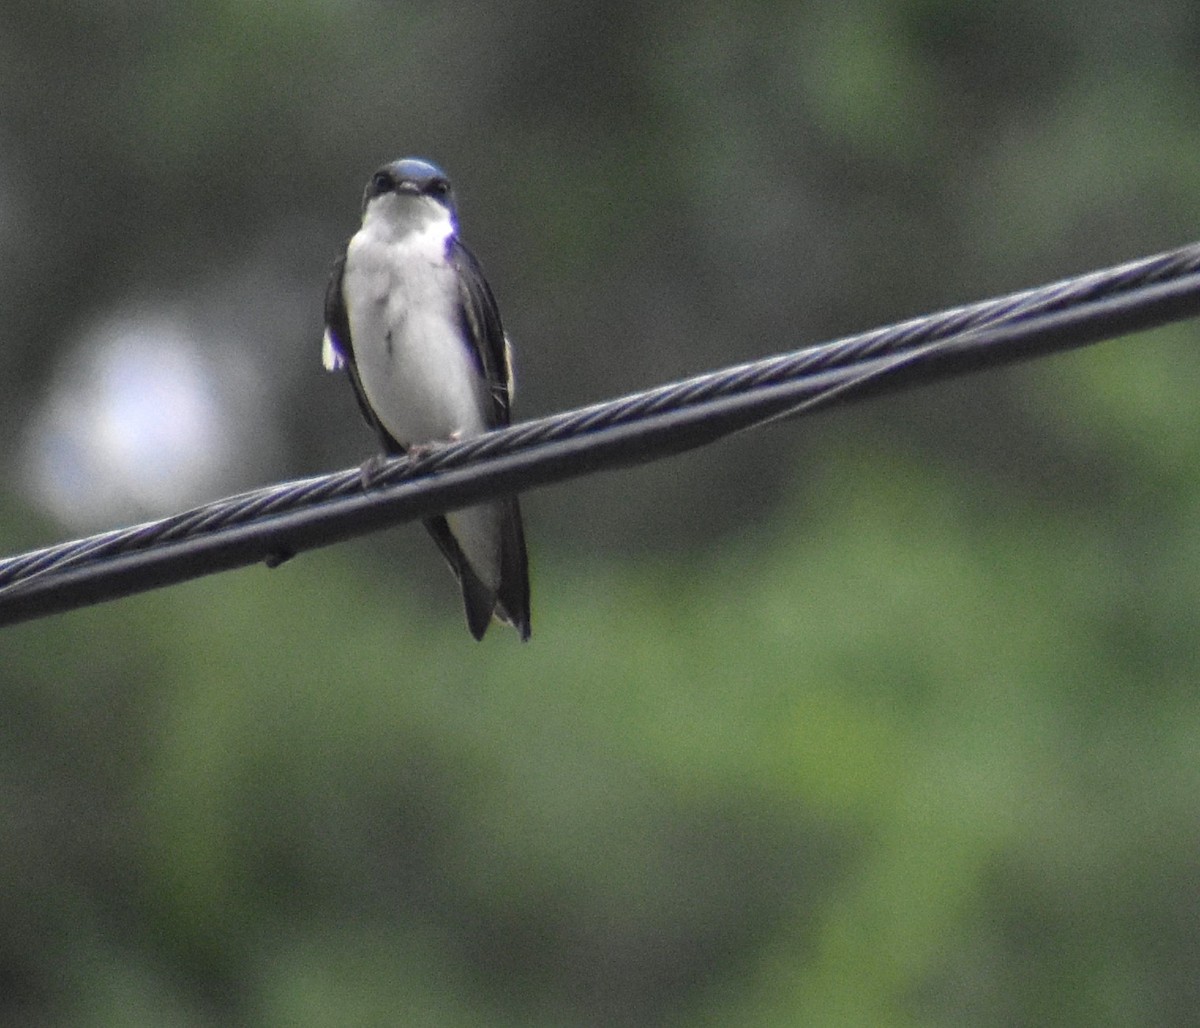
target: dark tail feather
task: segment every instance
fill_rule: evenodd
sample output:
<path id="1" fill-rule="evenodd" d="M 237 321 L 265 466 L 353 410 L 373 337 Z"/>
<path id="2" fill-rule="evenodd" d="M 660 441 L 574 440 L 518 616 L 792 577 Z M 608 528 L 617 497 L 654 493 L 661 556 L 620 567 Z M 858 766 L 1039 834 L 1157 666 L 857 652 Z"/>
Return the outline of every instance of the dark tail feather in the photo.
<path id="1" fill-rule="evenodd" d="M 521 514 L 517 497 L 503 499 L 503 528 L 500 587 L 497 598 L 499 616 L 517 630 L 522 641 L 529 640 L 531 629 L 530 606 L 530 592 L 526 551 Z"/>
<path id="2" fill-rule="evenodd" d="M 491 621 L 496 604 L 497 598 L 478 577 L 466 559 L 443 516 L 438 516 L 424 521 L 425 526 L 432 536 L 459 581 L 463 595 L 466 618 L 469 630 L 477 641 L 482 639 Z"/>

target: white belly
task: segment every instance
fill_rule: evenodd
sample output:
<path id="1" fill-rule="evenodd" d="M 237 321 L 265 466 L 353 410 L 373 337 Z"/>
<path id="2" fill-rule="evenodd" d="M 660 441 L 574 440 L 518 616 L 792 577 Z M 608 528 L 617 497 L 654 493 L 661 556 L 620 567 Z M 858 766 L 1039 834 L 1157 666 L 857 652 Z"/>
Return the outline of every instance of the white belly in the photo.
<path id="1" fill-rule="evenodd" d="M 445 235 L 427 231 L 397 242 L 376 236 L 364 229 L 350 242 L 345 270 L 344 287 L 353 348 L 361 381 L 371 407 L 390 434 L 404 445 L 471 436 L 485 431 L 486 387 L 468 343 L 463 339 L 455 273 L 443 261 Z"/>

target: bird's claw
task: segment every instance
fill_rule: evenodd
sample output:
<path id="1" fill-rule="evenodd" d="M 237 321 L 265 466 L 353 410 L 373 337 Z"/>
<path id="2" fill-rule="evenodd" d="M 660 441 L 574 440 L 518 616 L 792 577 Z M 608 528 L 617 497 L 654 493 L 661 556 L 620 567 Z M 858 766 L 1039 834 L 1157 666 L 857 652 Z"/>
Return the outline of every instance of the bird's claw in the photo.
<path id="1" fill-rule="evenodd" d="M 360 482 L 364 490 L 371 488 L 373 481 L 383 469 L 389 458 L 387 454 L 375 454 L 364 461 L 360 468 Z"/>

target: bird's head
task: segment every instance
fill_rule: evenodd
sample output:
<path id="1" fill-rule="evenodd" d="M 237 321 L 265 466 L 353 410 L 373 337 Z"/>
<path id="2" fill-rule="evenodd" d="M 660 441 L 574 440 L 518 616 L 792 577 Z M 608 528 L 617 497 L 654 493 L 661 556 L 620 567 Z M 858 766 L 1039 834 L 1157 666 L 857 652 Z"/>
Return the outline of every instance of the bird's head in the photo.
<path id="1" fill-rule="evenodd" d="M 417 222 L 446 217 L 447 212 L 451 220 L 455 220 L 455 207 L 452 189 L 448 177 L 437 165 L 420 158 L 406 158 L 385 164 L 373 174 L 364 191 L 363 204 L 364 217 L 372 210 L 387 211 L 394 219 Z"/>

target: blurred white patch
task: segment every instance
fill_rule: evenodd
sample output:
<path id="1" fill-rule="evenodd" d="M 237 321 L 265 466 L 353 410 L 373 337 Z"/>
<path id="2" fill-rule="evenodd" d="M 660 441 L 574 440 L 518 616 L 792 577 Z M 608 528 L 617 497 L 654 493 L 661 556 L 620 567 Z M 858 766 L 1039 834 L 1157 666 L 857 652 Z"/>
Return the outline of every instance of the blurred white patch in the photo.
<path id="1" fill-rule="evenodd" d="M 241 387 L 230 391 L 230 382 L 240 379 L 227 351 L 211 353 L 182 324 L 160 316 L 105 324 L 82 339 L 71 362 L 63 369 L 26 442 L 26 461 L 29 483 L 40 503 L 65 524 L 79 529 L 164 515 L 218 496 L 230 463 L 234 462 L 244 419 L 244 401 L 250 369 L 242 368 Z"/>

